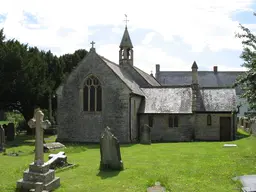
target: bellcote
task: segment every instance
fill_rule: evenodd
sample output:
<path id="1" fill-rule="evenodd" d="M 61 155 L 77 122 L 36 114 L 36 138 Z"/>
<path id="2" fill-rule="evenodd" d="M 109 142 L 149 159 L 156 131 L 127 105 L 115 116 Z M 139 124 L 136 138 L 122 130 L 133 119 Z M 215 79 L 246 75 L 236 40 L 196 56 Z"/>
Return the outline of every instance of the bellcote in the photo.
<path id="1" fill-rule="evenodd" d="M 120 65 L 124 65 L 129 64 L 133 66 L 133 47 L 131 39 L 128 31 L 127 27 L 126 25 L 125 29 L 119 48 L 120 48 L 119 53 L 119 63 Z"/>

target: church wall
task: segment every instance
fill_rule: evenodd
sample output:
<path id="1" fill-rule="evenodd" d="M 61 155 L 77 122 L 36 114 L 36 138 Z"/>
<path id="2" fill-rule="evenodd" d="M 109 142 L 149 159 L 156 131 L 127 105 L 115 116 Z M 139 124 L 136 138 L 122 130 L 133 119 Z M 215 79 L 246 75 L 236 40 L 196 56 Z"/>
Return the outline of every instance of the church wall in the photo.
<path id="1" fill-rule="evenodd" d="M 196 114 L 195 123 L 195 139 L 198 140 L 216 141 L 220 140 L 220 117 L 231 117 L 231 125 L 230 129 L 232 129 L 231 131 L 232 139 L 234 135 L 233 122 L 234 124 L 234 118 L 237 119 L 230 114 L 224 114 L 226 113 L 220 114 L 216 113 L 210 114 L 211 116 L 211 125 L 207 125 L 207 115 L 209 115 L 209 113 L 207 114 Z"/>
<path id="2" fill-rule="evenodd" d="M 182 141 L 191 141 L 192 137 L 192 121 L 191 123 L 192 114 L 190 115 L 178 115 L 179 123 L 178 127 L 173 128 L 169 128 L 169 122 L 168 124 L 169 119 L 169 115 L 165 114 L 153 114 L 153 126 L 151 129 L 151 138 L 152 142 L 161 142 Z M 140 126 L 141 128 L 144 124 L 148 124 L 148 120 L 149 114 L 141 114 L 140 117 Z"/>
<path id="3" fill-rule="evenodd" d="M 119 140 L 121 142 L 129 142 L 129 98 L 130 90 L 96 54 L 90 54 L 89 54 L 70 75 L 63 89 L 63 93 L 62 98 L 59 99 L 58 104 L 58 141 L 81 142 L 99 142 L 100 134 L 106 126 L 109 126 L 114 134 Z M 83 92 L 82 86 L 85 79 L 89 74 L 93 74 L 98 77 L 102 85 L 102 112 L 83 112 L 83 100 L 82 98 Z"/>
<path id="4" fill-rule="evenodd" d="M 139 96 L 132 96 L 131 99 L 131 117 L 130 115 L 131 119 L 131 140 L 134 144 L 135 143 L 139 141 L 139 124 L 138 117 L 140 117 L 136 114 L 138 114 L 138 112 L 141 102 L 142 98 Z"/>

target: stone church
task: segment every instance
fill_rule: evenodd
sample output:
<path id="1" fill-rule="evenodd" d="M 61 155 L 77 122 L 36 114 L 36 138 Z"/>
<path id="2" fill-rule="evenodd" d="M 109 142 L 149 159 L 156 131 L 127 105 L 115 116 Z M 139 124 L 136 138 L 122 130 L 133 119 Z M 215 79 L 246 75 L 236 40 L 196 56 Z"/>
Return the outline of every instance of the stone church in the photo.
<path id="1" fill-rule="evenodd" d="M 148 74 L 136 67 L 134 63 L 134 54 L 133 45 L 126 26 L 120 45 L 119 56 L 119 63 L 117 64 L 97 54 L 92 41 L 92 47 L 86 56 L 71 73 L 67 79 L 57 90 L 57 115 L 58 133 L 57 140 L 64 142 L 75 142 L 98 143 L 101 133 L 107 125 L 121 143 L 137 143 L 140 141 L 141 129 L 146 123 L 151 129 L 151 137 L 153 142 L 187 141 L 202 140 L 216 141 L 221 140 L 225 141 L 234 139 L 236 130 L 236 89 L 225 87 L 203 87 L 198 79 L 198 67 L 196 62 L 193 63 L 189 75 L 190 81 L 183 84 L 164 85 L 151 74 Z"/>

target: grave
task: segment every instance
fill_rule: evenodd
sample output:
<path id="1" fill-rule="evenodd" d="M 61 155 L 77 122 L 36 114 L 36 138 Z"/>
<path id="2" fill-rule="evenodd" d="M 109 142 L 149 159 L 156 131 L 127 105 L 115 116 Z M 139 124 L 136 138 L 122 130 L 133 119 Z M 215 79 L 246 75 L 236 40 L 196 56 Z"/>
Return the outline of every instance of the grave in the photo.
<path id="1" fill-rule="evenodd" d="M 245 176 L 241 176 L 233 178 L 233 180 L 240 180 L 241 184 L 243 185 L 242 190 L 244 192 L 256 192 L 256 175 L 243 175 Z"/>
<path id="2" fill-rule="evenodd" d="M 5 150 L 4 146 L 5 144 L 5 131 L 1 125 L 0 126 L 0 152 L 4 152 Z"/>
<path id="3" fill-rule="evenodd" d="M 223 147 L 237 147 L 237 145 L 235 144 L 224 144 Z"/>
<path id="4" fill-rule="evenodd" d="M 151 144 L 151 128 L 146 124 L 144 124 L 141 131 L 141 136 L 140 143 L 143 144 Z"/>
<path id="5" fill-rule="evenodd" d="M 6 131 L 7 129 L 7 141 L 13 141 L 15 138 L 15 128 L 14 123 L 9 123 L 7 126 Z"/>
<path id="6" fill-rule="evenodd" d="M 62 144 L 58 142 L 54 142 L 52 143 L 48 143 L 44 144 L 44 152 L 49 152 L 47 151 L 58 149 L 65 148 L 65 145 Z"/>
<path id="7" fill-rule="evenodd" d="M 4 124 L 2 126 L 5 132 L 5 136 L 7 137 L 7 126 L 8 125 Z"/>
<path id="8" fill-rule="evenodd" d="M 100 153 L 101 157 L 100 166 L 100 170 L 123 170 L 123 163 L 121 159 L 120 147 L 118 139 L 112 134 L 109 127 L 106 127 L 104 131 L 101 136 L 100 141 Z"/>
<path id="9" fill-rule="evenodd" d="M 24 190 L 29 190 L 33 189 L 36 191 L 40 192 L 44 190 L 48 191 L 52 191 L 60 186 L 60 178 L 56 177 L 55 176 L 55 171 L 52 169 L 50 169 L 50 164 L 46 162 L 47 163 L 44 163 L 43 142 L 43 129 L 47 129 L 50 125 L 50 122 L 47 120 L 43 120 L 44 115 L 40 109 L 36 109 L 34 113 L 34 117 L 28 122 L 29 127 L 32 128 L 36 128 L 35 157 L 34 162 L 29 165 L 29 169 L 23 172 L 23 179 L 18 180 L 17 183 L 17 189 Z"/>
<path id="10" fill-rule="evenodd" d="M 165 188 L 161 186 L 160 182 L 156 182 L 155 184 L 156 185 L 148 188 L 147 187 L 147 192 L 164 192 L 167 190 Z"/>
<path id="11" fill-rule="evenodd" d="M 62 167 L 68 164 L 67 161 L 67 155 L 66 157 L 65 152 L 60 152 L 57 154 L 50 154 L 48 158 L 49 158 L 48 162 L 46 163 L 50 164 L 50 168 L 53 169 L 55 169 L 57 167 Z"/>

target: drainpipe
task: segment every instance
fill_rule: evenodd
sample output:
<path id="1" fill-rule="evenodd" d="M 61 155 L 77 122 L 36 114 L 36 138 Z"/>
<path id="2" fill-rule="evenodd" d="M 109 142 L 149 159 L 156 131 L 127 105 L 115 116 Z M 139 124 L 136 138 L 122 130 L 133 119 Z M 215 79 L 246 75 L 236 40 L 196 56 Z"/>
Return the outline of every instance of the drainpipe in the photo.
<path id="1" fill-rule="evenodd" d="M 129 111 L 128 109 L 129 113 L 128 117 L 129 119 L 129 131 L 130 141 L 132 144 L 132 137 L 131 133 L 132 135 L 131 126 L 131 102 L 132 94 L 130 94 L 129 97 Z"/>

